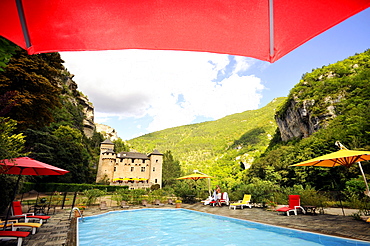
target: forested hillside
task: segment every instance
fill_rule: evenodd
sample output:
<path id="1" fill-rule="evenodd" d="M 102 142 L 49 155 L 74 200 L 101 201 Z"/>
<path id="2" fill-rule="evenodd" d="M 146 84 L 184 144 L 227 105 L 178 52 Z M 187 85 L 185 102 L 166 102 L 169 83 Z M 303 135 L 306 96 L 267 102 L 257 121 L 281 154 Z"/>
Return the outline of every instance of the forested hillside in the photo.
<path id="1" fill-rule="evenodd" d="M 263 180 L 268 180 L 283 186 L 301 185 L 310 185 L 318 189 L 331 190 L 344 190 L 348 186 L 347 182 L 351 179 L 357 179 L 361 172 L 356 164 L 349 169 L 344 167 L 326 168 L 293 168 L 289 165 L 310 159 L 328 153 L 339 150 L 334 142 L 339 141 L 349 149 L 370 150 L 370 49 L 365 52 L 336 63 L 316 69 L 303 75 L 301 80 L 291 91 L 286 101 L 278 111 L 276 115 L 277 121 L 286 122 L 281 124 L 292 130 L 297 125 L 302 125 L 301 129 L 310 129 L 314 132 L 306 136 L 307 132 L 299 132 L 289 140 L 282 141 L 281 136 L 290 136 L 282 131 L 288 130 L 279 126 L 280 132 L 276 135 L 270 147 L 263 156 L 254 162 L 245 181 L 250 182 L 252 177 L 257 177 Z M 365 173 L 370 174 L 370 166 L 367 161 L 363 163 Z M 286 120 L 292 118 L 292 112 L 301 112 L 295 121 Z M 363 186 L 365 190 L 363 182 L 359 179 Z"/>
<path id="2" fill-rule="evenodd" d="M 217 177 L 215 182 L 221 182 L 230 185 L 239 183 L 245 169 L 250 166 L 254 159 L 264 152 L 277 127 L 274 119 L 275 109 L 285 98 L 278 98 L 261 109 L 246 111 L 241 113 L 230 115 L 218 120 L 172 128 L 152 133 L 133 139 L 128 142 L 134 150 L 141 152 L 150 149 L 157 149 L 162 153 L 170 149 L 173 156 L 180 161 L 180 165 L 185 173 L 189 173 L 196 169 L 208 173 Z"/>
<path id="3" fill-rule="evenodd" d="M 88 101 L 82 93 L 77 90 L 77 84 L 72 80 L 73 76 L 63 66 L 63 61 L 58 53 L 30 55 L 20 48 L 1 38 L 0 43 L 0 104 L 1 130 L 0 159 L 13 158 L 26 155 L 35 159 L 71 171 L 67 175 L 55 177 L 35 177 L 25 176 L 24 179 L 40 181 L 87 183 L 95 182 L 95 168 L 99 152 L 98 147 L 102 139 L 100 135 L 96 134 L 90 138 L 86 137 L 84 132 L 86 119 L 83 106 Z M 24 144 L 15 150 L 12 145 L 17 146 L 19 142 Z"/>
<path id="4" fill-rule="evenodd" d="M 360 174 L 357 164 L 349 169 L 343 167 L 329 168 L 291 168 L 290 165 L 324 154 L 338 150 L 334 142 L 339 141 L 350 149 L 370 150 L 370 50 L 331 65 L 316 69 L 303 75 L 301 80 L 291 91 L 287 99 L 280 98 L 261 109 L 228 116 L 220 120 L 173 128 L 145 135 L 128 142 L 136 151 L 143 151 L 156 148 L 161 151 L 171 150 L 174 157 L 180 161 L 182 169 L 185 173 L 190 173 L 195 168 L 216 177 L 211 181 L 231 190 L 242 190 L 246 187 L 263 190 L 272 190 L 278 187 L 291 187 L 295 185 L 303 185 L 325 190 L 342 190 L 348 187 L 348 182 L 358 182 L 360 187 L 364 187 L 364 182 L 357 178 Z M 365 173 L 370 174 L 370 166 L 367 162 L 363 163 Z M 278 111 L 274 110 L 280 105 Z"/>

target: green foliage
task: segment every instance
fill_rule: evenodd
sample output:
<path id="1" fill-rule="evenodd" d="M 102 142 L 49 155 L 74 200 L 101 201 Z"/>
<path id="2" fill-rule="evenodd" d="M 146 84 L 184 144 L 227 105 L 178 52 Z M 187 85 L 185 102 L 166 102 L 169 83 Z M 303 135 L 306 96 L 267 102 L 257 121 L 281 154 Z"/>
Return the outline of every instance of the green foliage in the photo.
<path id="1" fill-rule="evenodd" d="M 126 144 L 125 143 L 121 138 L 117 138 L 119 139 L 113 141 L 115 150 L 114 148 L 115 153 L 125 152 L 129 152 L 130 150 L 129 146 Z"/>
<path id="2" fill-rule="evenodd" d="M 163 187 L 170 186 L 177 182 L 179 182 L 175 179 L 179 177 L 182 175 L 179 161 L 174 159 L 172 155 L 171 151 L 166 151 L 163 155 L 162 177 L 162 183 Z"/>
<path id="3" fill-rule="evenodd" d="M 0 117 L 0 160 L 14 158 L 22 156 L 22 152 L 24 148 L 25 138 L 24 134 L 14 134 L 16 126 L 16 121 L 12 120 L 8 118 Z M 13 175 L 0 174 L 0 184 L 1 182 L 0 191 L 0 201 L 2 201 L 0 204 L 0 211 L 2 211 L 11 200 L 13 196 L 13 192 L 16 184 L 17 177 Z M 0 170 L 3 168 L 0 166 Z"/>
<path id="4" fill-rule="evenodd" d="M 254 177 L 266 179 L 284 186 L 291 187 L 296 184 L 309 185 L 318 190 L 343 190 L 347 187 L 346 182 L 352 178 L 357 178 L 360 173 L 359 168 L 355 165 L 348 169 L 341 167 L 329 168 L 307 167 L 290 167 L 290 165 L 339 150 L 334 144 L 338 140 L 350 149 L 370 150 L 370 93 L 369 89 L 370 83 L 370 49 L 363 53 L 313 71 L 304 75 L 301 80 L 291 91 L 286 102 L 281 106 L 276 115 L 280 118 L 284 118 L 289 107 L 293 104 L 297 108 L 302 106 L 307 101 L 313 102 L 313 106 L 307 109 L 307 113 L 312 117 L 325 117 L 330 108 L 335 115 L 325 121 L 322 121 L 318 131 L 305 139 L 294 139 L 284 143 L 275 135 L 267 151 L 253 163 L 252 167 L 248 172 L 245 178 L 246 182 Z M 370 173 L 370 168 L 368 162 L 362 162 L 365 173 Z M 275 174 L 271 177 L 270 173 Z"/>
<path id="5" fill-rule="evenodd" d="M 0 42 L 0 59 L 7 59 L 5 69 L 0 70 L 0 116 L 5 115 L 10 118 L 17 121 L 17 132 L 22 132 L 26 140 L 24 151 L 32 153 L 27 155 L 38 160 L 69 170 L 69 174 L 59 177 L 26 177 L 27 180 L 38 182 L 58 181 L 63 182 L 80 182 L 91 183 L 95 181 L 94 177 L 96 170 L 92 169 L 98 163 L 100 151 L 99 146 L 102 141 L 101 135 L 95 132 L 93 139 L 88 139 L 84 136 L 83 129 L 84 113 L 81 103 L 81 94 L 76 90 L 77 86 L 72 79 L 72 75 L 62 66 L 63 61 L 58 53 L 29 55 L 23 50 L 11 44 L 5 40 L 5 45 L 1 37 Z"/>
<path id="6" fill-rule="evenodd" d="M 19 49 L 13 56 L 3 72 L 0 72 L 0 96 L 9 91 L 15 92 L 15 96 L 13 100 L 16 102 L 13 109 L 6 115 L 18 121 L 18 128 L 23 130 L 31 127 L 35 129 L 39 129 L 50 124 L 53 120 L 52 110 L 61 106 L 59 98 L 60 90 L 58 86 L 57 78 L 61 73 L 55 65 L 57 59 L 61 65 L 62 61 L 58 53 L 35 55 L 33 56 L 27 55 L 26 51 Z"/>
<path id="7" fill-rule="evenodd" d="M 25 140 L 25 136 L 22 134 L 14 134 L 13 132 L 15 131 L 17 123 L 13 120 L 9 118 L 0 117 L 0 160 L 2 159 L 6 159 L 20 157 L 22 152 L 24 149 Z"/>
<path id="8" fill-rule="evenodd" d="M 268 145 L 269 141 L 276 130 L 276 124 L 274 120 L 274 113 L 276 108 L 284 99 L 278 98 L 263 108 L 256 110 L 244 111 L 246 112 L 231 115 L 218 120 L 172 128 L 148 134 L 128 141 L 131 146 L 138 151 L 143 151 L 156 148 L 163 153 L 170 150 L 175 159 L 179 160 L 182 173 L 190 173 L 196 169 L 215 177 L 212 182 L 221 184 L 226 188 L 232 187 L 241 182 L 243 170 L 250 166 L 254 159 L 262 154 Z M 170 180 L 165 180 L 165 182 L 170 182 Z"/>
<path id="9" fill-rule="evenodd" d="M 89 206 L 95 203 L 98 197 L 102 197 L 102 196 L 106 195 L 107 191 L 105 190 L 95 189 L 91 189 L 89 190 L 85 190 L 83 193 L 83 194 L 87 199 L 86 204 Z"/>
<path id="10" fill-rule="evenodd" d="M 30 192 L 28 191 L 32 190 L 36 190 L 40 192 L 52 192 L 56 191 L 63 192 L 81 192 L 85 190 L 96 189 L 105 190 L 108 192 L 116 192 L 121 190 L 128 189 L 128 186 L 111 186 L 107 185 L 87 184 L 63 183 L 41 183 L 25 182 L 24 181 L 23 186 L 20 190 L 20 193 Z"/>
<path id="11" fill-rule="evenodd" d="M 251 183 L 239 187 L 238 191 L 237 191 L 239 199 L 241 199 L 242 198 L 244 194 L 249 194 L 253 197 L 251 197 L 251 201 L 255 203 L 265 203 L 269 201 L 273 201 L 274 199 L 274 192 L 279 191 L 280 187 L 273 183 L 269 181 L 257 179 L 253 179 Z M 235 198 L 231 197 L 229 198 L 233 199 Z"/>
<path id="12" fill-rule="evenodd" d="M 131 200 L 131 196 L 130 192 L 131 193 L 129 189 L 120 189 L 118 190 L 113 194 L 112 199 L 117 202 L 117 206 L 118 204 L 119 206 L 121 201 L 125 201 L 129 202 Z"/>
<path id="13" fill-rule="evenodd" d="M 0 72 L 3 71 L 4 71 L 4 69 L 7 65 L 11 58 L 15 53 L 18 48 L 17 46 L 13 44 L 9 41 L 2 37 L 0 37 Z"/>

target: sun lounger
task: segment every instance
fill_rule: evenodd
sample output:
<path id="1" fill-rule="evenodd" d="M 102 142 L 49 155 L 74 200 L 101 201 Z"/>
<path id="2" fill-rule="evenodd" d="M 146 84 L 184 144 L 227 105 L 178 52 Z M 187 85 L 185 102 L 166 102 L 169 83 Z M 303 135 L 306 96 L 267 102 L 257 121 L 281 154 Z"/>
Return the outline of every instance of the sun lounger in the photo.
<path id="1" fill-rule="evenodd" d="M 21 202 L 17 201 L 13 201 L 12 204 L 12 216 L 18 219 L 23 218 L 25 223 L 28 223 L 30 219 L 37 220 L 38 220 L 41 225 L 44 221 L 47 221 L 50 217 L 51 216 L 34 215 L 34 213 L 23 213 L 22 208 Z"/>
<path id="2" fill-rule="evenodd" d="M 31 232 L 15 231 L 0 231 L 0 239 L 7 239 L 5 240 L 14 239 L 18 239 L 17 246 L 21 246 L 23 242 L 23 238 L 27 237 L 30 233 Z"/>
<path id="3" fill-rule="evenodd" d="M 214 201 L 213 197 L 211 196 L 210 196 L 205 200 L 200 201 L 205 205 L 209 205 L 212 201 Z"/>
<path id="4" fill-rule="evenodd" d="M 17 231 L 15 230 L 23 228 L 30 229 L 31 229 L 31 233 L 34 234 L 38 231 L 36 230 L 41 227 L 41 224 L 39 223 L 20 223 L 16 220 L 9 220 L 6 227 L 11 227 L 12 232 L 13 231 Z M 0 228 L 3 228 L 5 223 L 5 221 L 0 221 Z"/>
<path id="5" fill-rule="evenodd" d="M 229 209 L 234 208 L 234 211 L 237 207 L 241 207 L 239 208 L 243 209 L 243 207 L 247 207 L 252 208 L 252 205 L 250 203 L 251 199 L 251 195 L 249 195 L 245 194 L 243 198 L 243 200 L 240 200 L 236 203 L 231 203 L 229 207 Z"/>

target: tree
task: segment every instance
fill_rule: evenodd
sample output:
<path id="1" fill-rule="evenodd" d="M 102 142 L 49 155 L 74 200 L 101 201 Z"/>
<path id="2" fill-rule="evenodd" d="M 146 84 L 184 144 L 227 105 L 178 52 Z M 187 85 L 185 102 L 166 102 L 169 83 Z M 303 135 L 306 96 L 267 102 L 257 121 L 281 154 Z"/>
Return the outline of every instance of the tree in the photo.
<path id="1" fill-rule="evenodd" d="M 20 156 L 24 148 L 25 140 L 25 136 L 22 134 L 12 134 L 15 129 L 17 124 L 16 121 L 9 118 L 0 117 L 0 159 L 4 159 L 15 158 Z"/>
<path id="2" fill-rule="evenodd" d="M 18 46 L 17 46 L 13 44 L 9 41 L 2 37 L 0 37 L 0 72 L 4 70 L 4 67 L 6 67 L 12 56 L 13 55 L 14 55 L 16 50 L 19 49 Z"/>
<path id="3" fill-rule="evenodd" d="M 58 53 L 37 55 L 29 55 L 23 50 L 19 49 L 16 53 L 10 60 L 4 71 L 0 72 L 0 95 L 7 93 L 5 92 L 13 91 L 15 95 L 13 99 L 15 103 L 12 109 L 7 116 L 18 121 L 18 129 L 24 130 L 28 128 L 39 129 L 50 124 L 53 120 L 52 110 L 61 106 L 59 97 L 60 91 L 57 79 L 60 74 L 60 70 L 62 61 Z M 58 60 L 60 65 L 56 65 Z"/>
<path id="4" fill-rule="evenodd" d="M 126 152 L 130 151 L 130 149 L 121 138 L 117 138 L 119 139 L 113 141 L 115 150 L 114 149 L 115 153 Z"/>
<path id="5" fill-rule="evenodd" d="M 0 160 L 14 158 L 21 156 L 24 146 L 25 141 L 24 138 L 25 136 L 22 134 L 12 134 L 16 127 L 16 121 L 12 120 L 8 118 L 0 117 Z M 13 190 L 16 183 L 16 177 L 11 175 L 0 174 L 0 184 L 1 182 L 0 191 L 0 201 L 2 201 L 0 204 L 0 212 L 4 210 L 7 204 L 9 204 L 11 198 L 13 194 Z"/>
<path id="6" fill-rule="evenodd" d="M 179 161 L 174 159 L 172 155 L 171 151 L 166 151 L 163 155 L 162 181 L 163 187 L 172 185 L 174 184 L 176 180 L 175 179 L 181 176 L 181 169 Z"/>

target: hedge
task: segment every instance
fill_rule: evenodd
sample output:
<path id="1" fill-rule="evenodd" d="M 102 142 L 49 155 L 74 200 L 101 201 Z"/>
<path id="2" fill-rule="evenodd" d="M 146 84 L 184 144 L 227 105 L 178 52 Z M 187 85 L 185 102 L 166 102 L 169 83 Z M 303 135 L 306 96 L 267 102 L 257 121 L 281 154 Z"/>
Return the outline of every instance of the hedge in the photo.
<path id="1" fill-rule="evenodd" d="M 63 192 L 81 192 L 85 190 L 96 189 L 105 190 L 108 192 L 113 192 L 120 189 L 127 189 L 130 187 L 126 186 L 116 186 L 104 185 L 88 184 L 84 184 L 62 183 L 40 183 L 24 182 L 21 189 L 21 193 L 25 193 L 31 191 L 31 190 L 35 190 L 39 192 L 56 192 L 54 191 Z"/>

